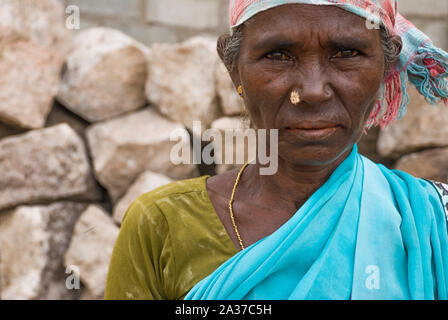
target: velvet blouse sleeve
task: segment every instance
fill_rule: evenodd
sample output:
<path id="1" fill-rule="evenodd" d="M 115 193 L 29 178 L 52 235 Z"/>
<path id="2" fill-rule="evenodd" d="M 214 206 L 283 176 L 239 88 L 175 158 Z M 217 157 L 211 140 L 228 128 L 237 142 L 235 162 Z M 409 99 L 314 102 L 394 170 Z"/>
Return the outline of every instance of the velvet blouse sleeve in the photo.
<path id="1" fill-rule="evenodd" d="M 139 198 L 132 203 L 126 212 L 112 255 L 106 283 L 105 300 L 162 300 L 171 299 L 175 296 L 174 289 L 174 284 L 166 279 L 174 279 L 175 266 L 168 224 L 163 214 L 155 204 L 147 203 Z"/>

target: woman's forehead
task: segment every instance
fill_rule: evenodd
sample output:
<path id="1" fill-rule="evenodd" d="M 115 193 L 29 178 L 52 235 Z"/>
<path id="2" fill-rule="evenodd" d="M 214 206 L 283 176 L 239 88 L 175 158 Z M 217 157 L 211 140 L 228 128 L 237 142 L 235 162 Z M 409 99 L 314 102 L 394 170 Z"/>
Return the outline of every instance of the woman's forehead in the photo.
<path id="1" fill-rule="evenodd" d="M 332 40 L 351 38 L 366 42 L 372 41 L 376 41 L 378 38 L 374 31 L 367 28 L 365 19 L 354 14 L 333 6 L 315 6 L 303 4 L 288 4 L 277 7 L 267 10 L 256 15 L 254 21 L 244 28 L 245 36 L 254 40 L 260 41 L 279 40 L 304 40 L 308 37 L 327 37 Z"/>

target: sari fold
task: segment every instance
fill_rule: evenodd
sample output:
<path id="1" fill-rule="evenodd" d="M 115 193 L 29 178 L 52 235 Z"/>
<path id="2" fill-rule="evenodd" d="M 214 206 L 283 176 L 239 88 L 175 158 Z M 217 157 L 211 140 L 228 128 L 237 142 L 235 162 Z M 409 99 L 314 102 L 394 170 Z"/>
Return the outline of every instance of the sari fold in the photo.
<path id="1" fill-rule="evenodd" d="M 186 296 L 186 300 L 292 300 L 401 299 L 448 299 L 448 234 L 444 210 L 437 192 L 429 182 L 396 170 L 390 170 L 358 154 L 358 148 L 355 144 L 351 153 L 329 178 L 307 201 L 292 218 L 271 235 L 262 239 L 234 256 L 195 286 Z"/>

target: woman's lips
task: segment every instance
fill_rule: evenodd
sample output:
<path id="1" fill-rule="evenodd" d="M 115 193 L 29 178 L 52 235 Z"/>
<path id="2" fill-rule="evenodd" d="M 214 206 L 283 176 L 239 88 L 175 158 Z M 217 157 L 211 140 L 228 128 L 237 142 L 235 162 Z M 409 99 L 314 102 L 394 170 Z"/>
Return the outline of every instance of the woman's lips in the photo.
<path id="1" fill-rule="evenodd" d="M 335 127 L 317 128 L 310 129 L 296 128 L 286 128 L 287 131 L 290 132 L 299 138 L 306 141 L 320 141 L 328 138 L 334 134 L 340 127 L 341 126 L 333 126 Z"/>

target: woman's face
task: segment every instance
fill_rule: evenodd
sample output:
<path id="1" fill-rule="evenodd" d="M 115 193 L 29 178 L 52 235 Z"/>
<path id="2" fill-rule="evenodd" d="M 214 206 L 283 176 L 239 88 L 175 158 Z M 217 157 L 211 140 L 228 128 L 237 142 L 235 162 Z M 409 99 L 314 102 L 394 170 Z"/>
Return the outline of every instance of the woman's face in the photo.
<path id="1" fill-rule="evenodd" d="M 232 75 L 235 86 L 242 85 L 244 89 L 244 100 L 251 120 L 257 129 L 279 129 L 278 149 L 280 158 L 296 165 L 322 165 L 331 163 L 352 148 L 362 135 L 365 124 L 377 100 L 384 73 L 384 56 L 381 45 L 380 31 L 367 29 L 366 20 L 337 7 L 296 4 L 290 4 L 274 8 L 258 14 L 253 22 L 243 28 L 243 38 L 236 70 Z M 334 127 L 332 135 L 325 137 L 312 137 L 319 132 L 302 129 L 308 126 L 315 127 Z M 302 101 L 294 106 L 290 100 L 291 92 L 296 89 L 299 93 Z M 316 121 L 326 121 L 320 124 Z"/>

